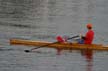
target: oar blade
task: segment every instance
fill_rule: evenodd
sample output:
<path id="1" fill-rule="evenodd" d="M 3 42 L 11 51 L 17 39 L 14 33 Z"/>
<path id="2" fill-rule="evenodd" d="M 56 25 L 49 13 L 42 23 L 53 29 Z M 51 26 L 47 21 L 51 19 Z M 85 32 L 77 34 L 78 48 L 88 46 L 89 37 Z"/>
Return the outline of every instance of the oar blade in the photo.
<path id="1" fill-rule="evenodd" d="M 24 52 L 28 53 L 29 52 L 31 51 L 29 50 L 24 50 Z"/>

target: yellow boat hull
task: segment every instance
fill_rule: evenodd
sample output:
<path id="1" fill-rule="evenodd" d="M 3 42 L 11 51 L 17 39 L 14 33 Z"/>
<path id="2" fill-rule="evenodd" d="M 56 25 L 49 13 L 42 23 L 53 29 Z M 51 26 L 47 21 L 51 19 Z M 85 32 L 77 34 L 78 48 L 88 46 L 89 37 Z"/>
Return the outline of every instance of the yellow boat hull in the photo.
<path id="1" fill-rule="evenodd" d="M 70 43 L 65 42 L 67 43 L 55 43 L 43 41 L 36 41 L 30 40 L 16 39 L 11 39 L 10 42 L 11 45 L 19 45 L 32 46 L 40 46 L 38 47 L 42 46 L 47 45 L 46 47 L 41 47 L 44 48 L 52 48 L 56 49 L 69 50 L 84 50 L 88 49 L 93 50 L 101 50 L 108 51 L 108 46 L 104 46 L 99 44 L 90 44 L 92 45 L 84 44 Z"/>

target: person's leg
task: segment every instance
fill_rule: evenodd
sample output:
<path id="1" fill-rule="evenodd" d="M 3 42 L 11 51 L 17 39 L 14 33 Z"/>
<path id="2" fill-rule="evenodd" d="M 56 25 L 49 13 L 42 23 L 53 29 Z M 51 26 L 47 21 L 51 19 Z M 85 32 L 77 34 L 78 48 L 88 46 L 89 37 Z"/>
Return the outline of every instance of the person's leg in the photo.
<path id="1" fill-rule="evenodd" d="M 84 44 L 84 40 L 82 39 L 77 39 L 77 42 L 80 44 Z"/>

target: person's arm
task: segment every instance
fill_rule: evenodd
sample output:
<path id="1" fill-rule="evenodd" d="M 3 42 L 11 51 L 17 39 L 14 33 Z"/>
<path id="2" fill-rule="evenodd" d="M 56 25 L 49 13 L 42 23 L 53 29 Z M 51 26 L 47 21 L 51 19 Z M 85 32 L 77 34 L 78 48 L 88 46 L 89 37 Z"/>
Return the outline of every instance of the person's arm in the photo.
<path id="1" fill-rule="evenodd" d="M 87 38 L 81 34 L 80 33 L 79 37 L 84 40 Z"/>
<path id="2" fill-rule="evenodd" d="M 87 32 L 84 37 L 83 35 L 81 38 L 85 40 L 86 40 L 90 37 L 90 33 Z"/>

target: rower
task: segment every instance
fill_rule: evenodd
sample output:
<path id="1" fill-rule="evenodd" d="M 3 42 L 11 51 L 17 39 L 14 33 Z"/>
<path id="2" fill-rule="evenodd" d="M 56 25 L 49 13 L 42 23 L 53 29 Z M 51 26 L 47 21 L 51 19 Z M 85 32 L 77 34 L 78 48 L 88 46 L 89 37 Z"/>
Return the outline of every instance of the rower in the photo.
<path id="1" fill-rule="evenodd" d="M 89 22 L 86 26 L 88 30 L 85 36 L 80 35 L 81 38 L 82 39 L 77 41 L 82 44 L 82 43 L 85 44 L 92 44 L 94 37 L 94 31 L 92 29 L 92 24 L 90 23 Z"/>

